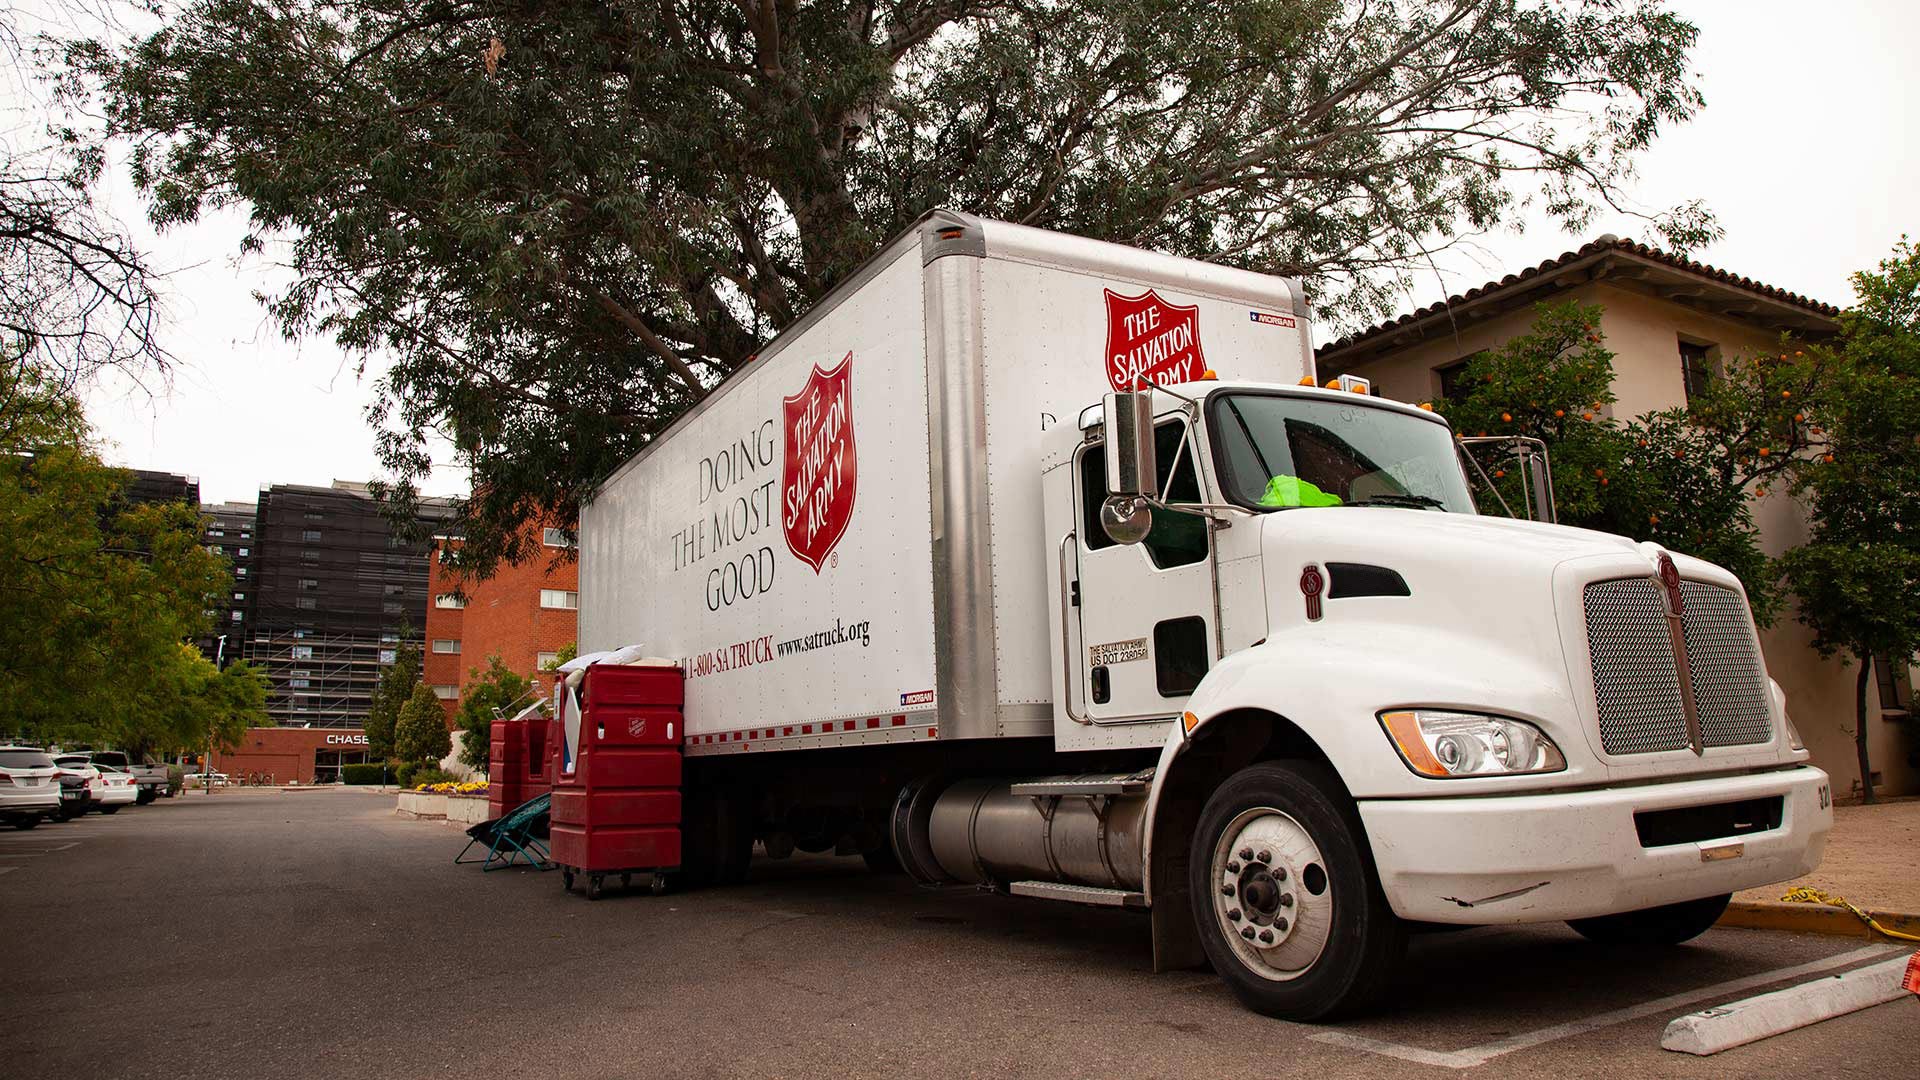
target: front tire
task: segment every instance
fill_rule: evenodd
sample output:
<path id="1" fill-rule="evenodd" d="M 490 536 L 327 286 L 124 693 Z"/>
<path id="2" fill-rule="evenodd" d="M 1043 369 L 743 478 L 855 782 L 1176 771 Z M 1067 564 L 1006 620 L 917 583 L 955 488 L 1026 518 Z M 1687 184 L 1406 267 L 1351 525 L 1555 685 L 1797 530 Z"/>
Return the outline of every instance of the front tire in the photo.
<path id="1" fill-rule="evenodd" d="M 121 805 L 113 805 L 109 806 L 103 806 L 99 808 L 101 813 L 109 815 L 115 814 L 121 809 Z"/>
<path id="2" fill-rule="evenodd" d="M 1311 762 L 1287 761 L 1256 764 L 1238 772 L 1213 793 L 1203 810 L 1191 844 L 1189 881 L 1199 936 L 1210 962 L 1244 1006 L 1263 1015 L 1295 1021 L 1323 1021 L 1365 1010 L 1389 987 L 1406 949 L 1407 928 L 1392 912 L 1382 892 L 1352 800 L 1332 774 Z"/>
<path id="3" fill-rule="evenodd" d="M 29 830 L 35 828 L 41 821 L 41 817 L 28 815 L 16 818 L 12 823 L 17 830 Z"/>
<path id="4" fill-rule="evenodd" d="M 1729 905 L 1731 893 L 1635 911 L 1569 921 L 1568 925 L 1583 936 L 1597 943 L 1613 945 L 1675 945 L 1697 937 L 1715 924 Z"/>

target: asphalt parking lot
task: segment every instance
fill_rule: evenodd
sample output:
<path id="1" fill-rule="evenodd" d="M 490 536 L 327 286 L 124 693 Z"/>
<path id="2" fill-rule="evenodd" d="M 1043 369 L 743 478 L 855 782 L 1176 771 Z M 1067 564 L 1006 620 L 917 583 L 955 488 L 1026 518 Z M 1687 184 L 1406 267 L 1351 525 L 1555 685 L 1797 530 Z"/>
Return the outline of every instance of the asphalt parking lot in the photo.
<path id="1" fill-rule="evenodd" d="M 1558 926 L 1434 935 L 1417 940 L 1394 1012 L 1328 1029 L 1277 1022 L 1247 1013 L 1205 972 L 1152 975 L 1145 921 L 1137 915 L 959 891 L 931 891 L 866 872 L 857 859 L 757 860 L 750 885 L 701 893 L 612 895 L 598 903 L 562 893 L 558 875 L 451 865 L 463 839 L 456 827 L 395 817 L 392 796 L 352 790 L 285 793 L 269 790 L 196 795 L 26 832 L 0 831 L 0 902 L 10 953 L 0 988 L 0 1076 L 838 1076 L 1593 1076 L 1910 1076 L 1920 1004 L 1908 998 L 1704 1059 L 1659 1050 L 1665 1023 L 1686 1012 L 1882 958 L 1864 940 L 1721 928 L 1678 950 L 1603 949 Z"/>

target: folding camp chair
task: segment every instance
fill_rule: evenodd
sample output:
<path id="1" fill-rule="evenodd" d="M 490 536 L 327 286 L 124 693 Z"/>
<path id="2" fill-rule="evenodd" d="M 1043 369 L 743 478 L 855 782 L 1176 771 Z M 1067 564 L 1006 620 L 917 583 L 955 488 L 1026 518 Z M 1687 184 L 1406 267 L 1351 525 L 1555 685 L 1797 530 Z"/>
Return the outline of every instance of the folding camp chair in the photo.
<path id="1" fill-rule="evenodd" d="M 499 818 L 479 823 L 466 830 L 470 842 L 455 859 L 456 865 L 472 863 L 464 857 L 477 844 L 487 844 L 486 858 L 482 861 L 483 872 L 515 865 L 528 865 L 543 871 L 552 868 L 545 838 L 548 831 L 550 794 L 540 794 Z"/>

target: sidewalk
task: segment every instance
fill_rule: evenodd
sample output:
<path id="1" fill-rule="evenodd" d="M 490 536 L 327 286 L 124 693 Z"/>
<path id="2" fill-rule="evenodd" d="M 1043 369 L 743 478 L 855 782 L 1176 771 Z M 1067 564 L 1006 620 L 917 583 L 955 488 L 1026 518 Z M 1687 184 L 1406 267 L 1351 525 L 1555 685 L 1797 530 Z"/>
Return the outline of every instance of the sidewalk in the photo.
<path id="1" fill-rule="evenodd" d="M 1742 926 L 1875 936 L 1851 913 L 1824 905 L 1780 902 L 1790 888 L 1809 887 L 1846 900 L 1874 915 L 1884 927 L 1908 933 L 1920 933 L 1920 796 L 1885 800 L 1873 806 L 1847 805 L 1834 807 L 1835 822 L 1822 864 L 1814 873 L 1788 883 L 1738 892 L 1721 925 Z"/>

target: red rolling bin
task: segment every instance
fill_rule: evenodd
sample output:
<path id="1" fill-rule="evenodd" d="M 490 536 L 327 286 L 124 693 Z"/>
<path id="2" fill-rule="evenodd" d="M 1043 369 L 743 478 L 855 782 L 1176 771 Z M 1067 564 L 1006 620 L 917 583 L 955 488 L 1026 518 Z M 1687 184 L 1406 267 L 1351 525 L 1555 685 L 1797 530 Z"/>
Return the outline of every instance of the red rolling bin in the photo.
<path id="1" fill-rule="evenodd" d="M 585 877 L 588 899 L 599 899 L 606 877 L 617 874 L 625 886 L 636 873 L 651 873 L 653 892 L 662 892 L 681 861 L 681 800 L 684 680 L 677 665 L 596 665 L 587 669 L 580 694 L 583 708 L 572 771 L 553 769 L 550 847 L 552 861 L 561 867 L 563 885 L 571 891 L 577 877 Z M 561 754 L 557 724 L 548 732 L 549 760 L 556 761 Z"/>

